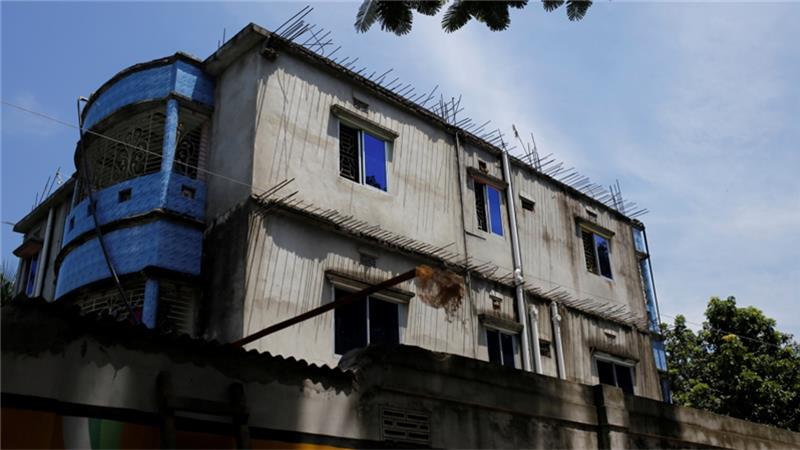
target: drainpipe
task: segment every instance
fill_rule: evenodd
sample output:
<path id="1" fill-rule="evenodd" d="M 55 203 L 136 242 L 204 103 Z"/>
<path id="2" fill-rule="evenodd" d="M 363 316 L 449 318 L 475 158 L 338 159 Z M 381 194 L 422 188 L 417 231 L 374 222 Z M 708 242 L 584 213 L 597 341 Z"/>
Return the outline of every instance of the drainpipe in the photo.
<path id="1" fill-rule="evenodd" d="M 561 335 L 560 324 L 562 319 L 559 313 L 557 302 L 551 302 L 551 315 L 554 337 L 554 342 L 557 359 L 558 376 L 562 379 L 566 379 Z"/>
<path id="2" fill-rule="evenodd" d="M 463 190 L 465 185 L 464 176 L 464 169 L 462 165 L 462 148 L 458 130 L 455 133 L 456 156 L 458 179 L 459 207 L 460 205 L 462 228 L 461 232 L 463 243 L 465 261 L 469 261 L 469 256 L 468 243 L 466 233 L 466 213 L 464 205 L 464 195 Z M 471 276 L 468 269 L 465 275 L 465 281 L 467 289 L 467 295 L 469 299 L 469 303 L 472 304 L 472 295 Z M 474 350 L 473 357 L 477 358 L 478 338 L 475 334 L 473 348 Z"/>
<path id="3" fill-rule="evenodd" d="M 539 338 L 538 315 L 538 309 L 536 305 L 528 305 L 531 332 L 531 336 L 533 351 L 533 361 L 534 369 L 537 374 L 542 374 L 543 372 L 541 358 Z"/>
<path id="4" fill-rule="evenodd" d="M 40 253 L 38 266 L 37 270 L 33 295 L 35 297 L 41 296 L 44 280 L 45 271 L 47 270 L 47 263 L 52 232 L 54 209 L 49 207 L 45 231 L 44 240 L 42 249 Z"/>
<path id="5" fill-rule="evenodd" d="M 507 198 L 507 207 L 509 218 L 509 226 L 511 233 L 515 290 L 516 294 L 517 312 L 522 328 L 520 334 L 520 338 L 522 345 L 522 353 L 523 369 L 528 372 L 531 371 L 531 365 L 530 336 L 527 321 L 527 314 L 526 301 L 523 288 L 524 281 L 522 267 L 515 209 L 515 200 L 513 191 L 509 160 L 507 151 L 503 150 L 502 155 L 503 176 L 508 185 L 506 190 Z"/>

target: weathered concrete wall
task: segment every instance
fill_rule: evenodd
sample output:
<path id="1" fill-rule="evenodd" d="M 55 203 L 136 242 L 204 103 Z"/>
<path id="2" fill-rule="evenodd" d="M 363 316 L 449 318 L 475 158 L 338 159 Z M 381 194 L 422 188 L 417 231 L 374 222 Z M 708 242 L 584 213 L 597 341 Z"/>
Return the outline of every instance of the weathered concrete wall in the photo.
<path id="1" fill-rule="evenodd" d="M 288 189 L 299 190 L 298 198 L 383 226 L 389 230 L 439 246 L 452 243 L 455 252 L 463 253 L 461 214 L 458 197 L 457 166 L 452 136 L 412 114 L 377 98 L 356 87 L 351 81 L 337 77 L 287 53 L 282 53 L 273 61 L 258 56 L 255 63 L 258 85 L 253 177 L 255 186 L 269 186 L 288 178 L 295 178 L 294 182 Z M 388 152 L 388 190 L 384 192 L 339 176 L 339 119 L 330 112 L 333 105 L 340 105 L 398 134 Z M 354 95 L 369 104 L 369 113 L 360 113 L 352 106 Z M 243 81 L 253 83 L 252 78 Z"/>
<path id="2" fill-rule="evenodd" d="M 258 65 L 260 57 L 255 53 L 250 53 L 246 57 L 239 59 L 217 78 L 212 123 L 211 143 L 208 158 L 208 169 L 216 174 L 207 178 L 208 189 L 206 211 L 206 217 L 213 220 L 247 198 L 253 190 L 258 190 L 257 186 L 250 187 L 253 182 L 253 150 L 257 96 Z"/>
<path id="3" fill-rule="evenodd" d="M 467 172 L 485 162 L 487 176 L 503 179 L 499 154 L 462 139 L 460 151 L 451 132 L 360 86 L 354 80 L 293 53 L 279 50 L 275 59 L 262 57 L 256 44 L 218 76 L 213 145 L 209 167 L 237 179 L 252 180 L 251 189 L 223 180 L 209 180 L 208 215 L 215 218 L 251 194 L 257 194 L 286 179 L 295 179 L 281 194 L 298 191 L 295 198 L 317 207 L 328 208 L 407 237 L 448 249 L 476 263 L 492 263 L 501 274 L 513 272 L 509 222 L 505 195 L 501 200 L 504 236 L 478 230 L 473 179 Z M 211 303 L 224 292 L 227 317 L 241 313 L 218 337 L 246 335 L 331 300 L 332 286 L 325 278 L 325 270 L 338 270 L 380 280 L 402 272 L 422 261 L 373 244 L 370 251 L 379 255 L 377 267 L 368 269 L 360 264 L 359 247 L 367 244 L 344 233 L 324 232 L 317 224 L 280 218 L 253 216 L 236 231 L 228 227 L 226 233 L 248 234 L 246 246 L 228 247 L 220 240 L 223 263 L 212 263 L 226 274 L 236 274 L 231 288 L 217 282 L 211 292 Z M 610 243 L 613 280 L 588 272 L 575 218 L 587 218 L 588 203 L 578 195 L 514 162 L 512 172 L 526 284 L 547 291 L 558 287 L 576 299 L 589 299 L 612 305 L 624 305 L 633 316 L 645 320 L 644 298 L 632 241 L 630 221 L 599 207 L 591 206 L 598 215 L 596 224 L 615 233 Z M 435 350 L 487 360 L 485 330 L 479 319 L 481 313 L 519 322 L 511 286 L 471 277 L 463 315 L 451 323 L 412 300 L 406 311 L 407 323 L 401 327 L 401 342 Z M 339 176 L 339 118 L 330 111 L 335 104 L 398 134 L 389 151 L 387 193 Z M 255 343 L 254 348 L 331 364 L 339 359 L 333 352 L 333 313 Z M 568 379 L 596 383 L 591 347 L 604 326 L 586 315 L 570 309 L 573 319 L 563 322 Z M 642 349 L 649 337 L 629 327 L 612 325 L 620 329 L 618 347 L 627 355 L 635 355 L 637 392 L 657 399 L 660 394 L 658 380 L 650 369 L 652 357 Z M 543 373 L 556 376 L 555 352 L 548 301 L 531 298 L 530 302 L 542 301 L 539 310 L 540 338 L 550 342 L 550 356 L 542 356 Z M 521 210 L 519 196 L 522 192 L 536 203 L 534 212 Z M 353 105 L 354 97 L 369 104 L 368 113 L 357 110 Z M 502 298 L 496 310 L 489 293 L 493 291 Z M 214 259 L 214 250 L 208 250 L 209 261 Z"/>
<path id="4" fill-rule="evenodd" d="M 530 171 L 516 167 L 512 174 L 516 197 L 520 238 L 525 278 L 546 290 L 559 287 L 569 292 L 576 298 L 595 298 L 609 303 L 626 305 L 639 316 L 646 317 L 645 303 L 630 223 L 607 210 L 588 205 L 565 191 L 563 187 L 542 178 Z M 613 280 L 590 272 L 586 268 L 580 233 L 576 223 L 577 218 L 584 219 L 612 232 L 610 258 Z M 521 193 L 535 202 L 535 211 L 522 210 L 520 198 Z M 587 207 L 598 215 L 595 220 L 587 212 Z"/>
<path id="5" fill-rule="evenodd" d="M 332 284 L 326 279 L 326 272 L 335 271 L 362 280 L 383 280 L 407 271 L 425 261 L 372 246 L 290 215 L 272 213 L 266 217 L 252 212 L 249 221 L 250 236 L 246 259 L 248 263 L 244 281 L 246 292 L 243 314 L 243 334 L 248 335 L 280 321 L 297 315 L 333 300 Z M 444 312 L 413 298 L 409 303 L 400 307 L 400 342 L 440 351 L 474 357 L 478 357 L 478 324 L 475 310 L 466 298 L 456 317 L 448 319 Z M 297 355 L 311 362 L 335 365 L 340 357 L 334 354 L 334 313 L 330 312 L 255 342 L 252 348 L 288 356 Z M 360 253 L 365 251 L 376 256 L 376 267 L 363 266 L 360 261 Z M 405 282 L 396 287 L 416 294 L 415 283 Z"/>
<path id="6" fill-rule="evenodd" d="M 309 365 L 304 362 L 164 336 L 116 323 L 99 323 L 67 316 L 34 305 L 4 307 L 2 335 L 2 381 L 3 407 L 57 411 L 90 411 L 94 417 L 135 417 L 139 423 L 156 425 L 160 422 L 156 381 L 159 372 L 169 372 L 174 379 L 174 396 L 227 403 L 229 385 L 241 382 L 250 414 L 248 424 L 252 434 L 292 435 L 301 442 L 332 443 L 338 438 L 340 446 L 376 447 L 394 445 L 385 430 L 385 410 L 418 415 L 427 426 L 425 446 L 444 448 L 691 448 L 772 449 L 800 448 L 800 434 L 624 394 L 617 387 L 589 386 L 488 364 L 474 359 L 427 351 L 416 347 L 372 347 L 346 356 L 338 369 Z M 205 415 L 205 424 L 229 423 L 229 418 Z M 399 446 L 411 444 L 401 440 Z"/>

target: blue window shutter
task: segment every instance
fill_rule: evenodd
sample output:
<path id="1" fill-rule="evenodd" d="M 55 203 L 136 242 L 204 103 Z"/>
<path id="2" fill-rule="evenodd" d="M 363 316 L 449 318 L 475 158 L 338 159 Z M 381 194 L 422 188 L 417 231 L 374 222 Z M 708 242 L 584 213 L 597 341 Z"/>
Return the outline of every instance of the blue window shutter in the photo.
<path id="1" fill-rule="evenodd" d="M 373 136 L 367 132 L 363 132 L 364 164 L 365 177 L 363 181 L 367 184 L 387 192 L 386 153 L 386 145 L 385 141 Z"/>
<path id="2" fill-rule="evenodd" d="M 502 216 L 501 207 L 501 196 L 499 190 L 491 186 L 486 186 L 487 199 L 489 207 L 489 211 L 491 227 L 491 232 L 498 235 L 503 236 Z"/>

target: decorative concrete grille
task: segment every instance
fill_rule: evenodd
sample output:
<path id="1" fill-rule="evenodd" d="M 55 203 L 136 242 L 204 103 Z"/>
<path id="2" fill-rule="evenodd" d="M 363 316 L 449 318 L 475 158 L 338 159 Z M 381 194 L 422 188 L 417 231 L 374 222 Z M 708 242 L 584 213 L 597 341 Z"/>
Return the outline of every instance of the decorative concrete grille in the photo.
<path id="1" fill-rule="evenodd" d="M 192 335 L 194 330 L 194 307 L 197 296 L 197 290 L 182 282 L 178 282 L 160 281 L 159 294 L 160 299 L 158 315 L 160 328 L 182 334 L 187 334 Z"/>
<path id="2" fill-rule="evenodd" d="M 430 444 L 430 416 L 425 412 L 391 408 L 383 408 L 381 412 L 382 426 L 381 432 L 383 440 L 405 443 L 421 444 L 426 446 Z"/>
<path id="3" fill-rule="evenodd" d="M 339 139 L 340 143 L 340 175 L 345 178 L 349 179 L 356 182 L 360 182 L 358 138 L 358 132 L 354 129 L 341 124 L 340 125 Z"/>
<path id="4" fill-rule="evenodd" d="M 203 174 L 202 170 L 204 163 L 208 137 L 208 121 L 206 117 L 188 110 L 182 108 L 181 115 L 181 119 L 178 126 L 178 130 L 176 152 L 173 171 L 191 178 L 197 179 L 199 174 Z"/>
<path id="5" fill-rule="evenodd" d="M 78 297 L 75 302 L 80 308 L 82 314 L 88 314 L 93 313 L 110 315 L 119 319 L 126 319 L 129 314 L 128 308 L 120 296 L 117 288 L 114 286 L 105 289 L 89 292 Z M 126 286 L 126 293 L 129 301 L 133 309 L 142 308 L 144 303 L 144 280 L 130 287 Z"/>
<path id="6" fill-rule="evenodd" d="M 100 132 L 109 139 L 100 136 L 88 135 L 84 137 L 87 141 L 86 153 L 89 169 L 89 177 L 93 190 L 99 190 L 125 180 L 160 171 L 161 166 L 163 141 L 165 126 L 165 116 L 162 112 L 153 110 L 136 114 Z M 86 189 L 80 189 L 80 200 L 87 195 Z"/>

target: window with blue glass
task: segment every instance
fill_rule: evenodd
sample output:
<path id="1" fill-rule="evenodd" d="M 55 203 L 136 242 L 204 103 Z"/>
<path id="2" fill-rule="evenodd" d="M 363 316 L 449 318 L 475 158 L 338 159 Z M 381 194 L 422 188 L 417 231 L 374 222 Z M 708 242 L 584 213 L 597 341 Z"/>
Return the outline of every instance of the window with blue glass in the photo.
<path id="1" fill-rule="evenodd" d="M 586 265 L 588 271 L 612 279 L 612 273 L 610 259 L 610 246 L 609 239 L 601 235 L 586 229 L 581 228 L 581 234 Z"/>
<path id="2" fill-rule="evenodd" d="M 474 183 L 475 189 L 475 195 L 476 209 L 478 228 L 483 231 L 489 232 L 503 237 L 503 232 L 501 202 L 501 191 L 493 186 L 482 183 L 476 180 Z"/>
<path id="3" fill-rule="evenodd" d="M 35 288 L 35 281 L 37 273 L 39 260 L 39 253 L 31 257 L 26 260 L 24 277 L 23 278 L 25 289 L 24 291 L 26 295 L 30 297 L 33 296 Z"/>
<path id="4" fill-rule="evenodd" d="M 368 185 L 384 191 L 388 191 L 387 168 L 387 162 L 388 142 L 366 131 L 354 128 L 340 122 L 339 136 L 340 146 L 340 176 L 355 182 Z"/>

